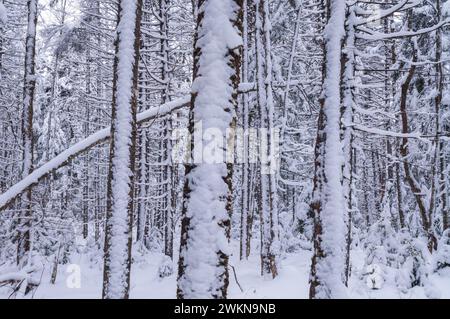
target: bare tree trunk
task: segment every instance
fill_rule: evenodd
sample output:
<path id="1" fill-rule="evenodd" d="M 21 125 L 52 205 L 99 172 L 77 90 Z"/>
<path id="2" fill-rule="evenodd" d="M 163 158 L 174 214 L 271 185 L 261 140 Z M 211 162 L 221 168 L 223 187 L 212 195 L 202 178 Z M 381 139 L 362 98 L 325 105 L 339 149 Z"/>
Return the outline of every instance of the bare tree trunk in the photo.
<path id="1" fill-rule="evenodd" d="M 423 192 L 412 174 L 408 157 L 409 153 L 408 142 L 408 137 L 404 137 L 401 139 L 400 154 L 402 157 L 403 166 L 405 174 L 405 178 L 413 194 L 419 209 L 423 229 L 428 238 L 428 248 L 431 253 L 435 248 L 436 250 L 437 241 L 431 229 L 431 224 L 424 201 L 422 197 L 424 193 Z M 409 129 L 407 109 L 407 99 L 412 79 L 415 73 L 416 67 L 417 55 L 416 50 L 412 60 L 413 63 L 410 67 L 405 80 L 401 85 L 400 112 L 402 128 L 402 133 L 407 134 L 409 133 Z M 417 48 L 413 49 L 417 50 Z"/>
<path id="2" fill-rule="evenodd" d="M 405 218 L 403 208 L 403 200 L 401 183 L 400 174 L 400 164 L 396 163 L 395 168 L 396 166 L 396 177 L 397 197 L 398 213 L 400 228 L 402 229 L 406 227 L 405 220 Z"/>
<path id="3" fill-rule="evenodd" d="M 102 199 L 99 191 L 101 183 L 100 180 L 101 167 L 100 169 L 101 161 L 101 152 L 99 148 L 96 151 L 97 160 L 96 167 L 96 175 L 94 181 L 95 198 L 94 207 L 94 238 L 96 243 L 100 246 L 100 225 L 103 219 L 103 214 L 104 212 L 102 204 Z M 96 76 L 96 94 L 98 98 L 102 98 L 104 93 L 102 80 L 103 74 L 101 61 L 97 61 Z M 99 18 L 101 15 L 100 2 L 95 3 L 95 13 Z M 102 48 L 102 37 L 100 33 L 96 38 L 98 48 Z M 97 118 L 99 119 L 101 110 L 97 108 L 96 113 Z"/>
<path id="4" fill-rule="evenodd" d="M 83 180 L 82 203 L 82 215 L 83 229 L 82 234 L 84 239 L 88 238 L 89 232 L 89 167 L 89 154 L 84 155 L 83 172 Z M 90 50 L 89 47 L 86 51 L 86 79 L 85 96 L 86 118 L 83 127 L 84 138 L 90 135 L 90 103 L 89 103 L 91 92 L 91 66 Z"/>
<path id="5" fill-rule="evenodd" d="M 353 202 L 353 154 L 354 156 L 353 143 L 354 139 L 352 127 L 345 126 L 353 122 L 354 102 L 354 89 L 355 56 L 354 52 L 355 42 L 355 30 L 352 22 L 356 20 L 356 15 L 353 9 L 350 9 L 348 21 L 350 22 L 346 26 L 345 44 L 346 48 L 341 59 L 341 80 L 344 84 L 341 88 L 342 107 L 341 111 L 341 115 L 344 123 L 341 125 L 343 145 L 343 150 L 345 155 L 349 160 L 342 165 L 343 173 L 343 186 L 347 210 L 347 230 L 346 239 L 344 283 L 347 287 L 351 270 L 350 255 L 352 239 L 352 224 Z"/>
<path id="6" fill-rule="evenodd" d="M 163 149 L 161 150 L 163 154 L 163 196 L 164 232 L 164 253 L 171 258 L 173 257 L 173 216 L 176 205 L 176 197 L 174 191 L 175 186 L 173 178 L 174 168 L 171 157 L 172 147 L 172 141 L 170 136 L 172 132 L 172 115 L 170 114 L 163 120 Z M 160 42 L 161 70 L 161 79 L 164 86 L 161 95 L 161 103 L 163 104 L 170 101 L 170 77 L 169 44 L 169 0 L 159 0 L 160 32 L 161 37 Z"/>
<path id="7" fill-rule="evenodd" d="M 21 175 L 23 179 L 33 171 L 34 146 L 33 127 L 33 115 L 34 97 L 36 81 L 35 76 L 35 56 L 37 17 L 38 13 L 37 0 L 28 0 L 27 4 L 28 10 L 28 20 L 24 69 L 25 67 L 23 94 L 22 136 L 23 155 L 22 157 L 23 163 Z M 31 241 L 32 213 L 32 192 L 30 187 L 22 196 L 21 207 L 21 216 L 18 223 L 17 260 L 17 265 L 23 265 L 28 262 L 29 254 L 31 247 L 30 239 Z"/>

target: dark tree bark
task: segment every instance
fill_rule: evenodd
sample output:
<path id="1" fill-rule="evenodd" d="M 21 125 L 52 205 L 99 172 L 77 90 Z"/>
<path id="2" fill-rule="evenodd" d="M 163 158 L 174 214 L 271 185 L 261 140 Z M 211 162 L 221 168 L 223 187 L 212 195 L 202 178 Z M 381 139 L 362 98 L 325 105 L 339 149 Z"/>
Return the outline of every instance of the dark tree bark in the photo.
<path id="1" fill-rule="evenodd" d="M 37 0 L 28 0 L 27 4 L 28 10 L 28 21 L 26 43 L 25 59 L 24 68 L 25 68 L 23 94 L 22 137 L 23 154 L 22 159 L 23 163 L 21 175 L 23 179 L 33 171 L 34 157 L 33 114 L 35 86 L 36 86 L 35 71 L 36 30 L 38 13 Z M 32 192 L 30 187 L 22 196 L 21 205 L 22 213 L 18 221 L 17 248 L 17 263 L 22 265 L 27 262 L 29 251 L 30 253 L 30 230 L 32 226 Z"/>

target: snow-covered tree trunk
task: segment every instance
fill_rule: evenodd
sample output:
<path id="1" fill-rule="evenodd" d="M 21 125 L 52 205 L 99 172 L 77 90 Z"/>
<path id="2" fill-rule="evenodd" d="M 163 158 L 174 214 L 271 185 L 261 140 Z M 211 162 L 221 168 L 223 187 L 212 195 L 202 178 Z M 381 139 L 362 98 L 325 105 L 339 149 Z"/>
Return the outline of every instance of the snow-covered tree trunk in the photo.
<path id="1" fill-rule="evenodd" d="M 447 196 L 447 189 L 445 177 L 445 148 L 443 140 L 439 135 L 443 129 L 442 120 L 443 110 L 443 103 L 442 103 L 444 92 L 444 69 L 442 61 L 443 51 L 442 30 L 436 30 L 435 59 L 437 63 L 435 64 L 437 78 L 436 81 L 436 94 L 435 98 L 436 124 L 436 162 L 435 166 L 438 171 L 436 180 L 437 187 L 438 207 L 442 213 L 442 217 L 443 231 L 450 228 L 449 211 Z M 442 9 L 443 4 L 441 0 L 436 0 L 436 11 L 437 21 L 439 21 L 443 18 Z"/>
<path id="2" fill-rule="evenodd" d="M 276 277 L 278 273 L 277 264 L 277 256 L 279 252 L 278 226 L 277 193 L 276 177 L 274 152 L 275 146 L 271 144 L 275 142 L 274 129 L 274 104 L 272 88 L 272 76 L 271 25 L 269 15 L 269 0 L 259 0 L 256 4 L 256 16 L 255 21 L 256 29 L 255 33 L 257 74 L 257 91 L 260 121 L 260 161 L 261 165 L 260 172 L 260 183 L 261 197 L 259 211 L 261 220 L 260 224 L 261 228 L 261 274 Z"/>
<path id="3" fill-rule="evenodd" d="M 343 188 L 343 179 L 342 168 L 344 156 L 341 140 L 341 76 L 342 68 L 341 64 L 343 43 L 345 34 L 346 8 L 345 0 L 329 0 L 327 3 L 328 21 L 325 28 L 324 41 L 325 65 L 325 73 L 323 81 L 323 88 L 319 118 L 319 128 L 316 149 L 314 187 L 311 209 L 314 215 L 314 250 L 311 267 L 310 286 L 310 298 L 337 298 L 345 296 L 343 283 L 345 259 L 345 242 L 346 226 L 345 222 L 346 210 L 345 198 Z"/>
<path id="4" fill-rule="evenodd" d="M 28 0 L 27 4 L 28 10 L 28 15 L 25 58 L 24 68 L 25 70 L 24 79 L 22 113 L 22 140 L 23 154 L 22 159 L 23 163 L 21 175 L 23 179 L 33 171 L 33 154 L 34 150 L 33 143 L 33 119 L 34 97 L 36 83 L 35 72 L 36 33 L 38 10 L 38 0 Z M 22 264 L 26 263 L 30 252 L 30 235 L 32 224 L 32 208 L 31 204 L 32 198 L 31 187 L 22 195 L 21 202 L 21 214 L 18 226 L 17 257 L 17 263 Z"/>
<path id="5" fill-rule="evenodd" d="M 101 169 L 102 153 L 98 148 L 96 151 L 96 172 L 94 182 L 95 195 L 94 210 L 94 238 L 96 243 L 99 243 L 100 239 L 100 231 L 103 219 L 104 213 L 104 209 L 102 205 L 104 201 L 102 197 L 102 192 L 99 190 L 103 189 L 100 175 L 102 170 Z M 96 79 L 96 94 L 99 99 L 103 98 L 105 90 L 104 90 L 102 81 L 104 72 L 102 68 L 103 66 L 101 60 L 97 62 L 95 73 Z M 100 23 L 101 11 L 101 7 L 100 2 L 96 2 L 93 6 L 94 17 L 96 15 L 94 22 Z M 95 41 L 98 48 L 102 48 L 103 42 L 102 34 L 98 33 L 95 37 Z M 96 109 L 96 115 L 97 119 L 100 119 L 103 109 Z"/>
<path id="6" fill-rule="evenodd" d="M 142 244 L 145 244 L 145 225 L 149 212 L 147 198 L 149 190 L 148 172 L 149 168 L 147 148 L 148 142 L 148 130 L 140 129 L 138 131 L 137 144 L 137 165 L 136 170 L 137 174 L 135 179 L 136 183 L 136 197 L 135 201 L 136 211 L 136 222 L 137 226 L 136 241 Z M 146 67 L 147 57 L 143 53 L 147 49 L 149 40 L 148 42 L 143 34 L 140 44 L 141 59 L 140 63 L 139 82 L 139 87 L 138 110 L 140 112 L 148 108 L 146 86 L 148 86 L 147 75 L 142 69 Z M 148 14 L 143 13 L 141 20 L 141 28 L 144 29 L 144 24 L 149 24 Z M 143 10 L 150 11 L 151 5 L 151 1 L 147 0 L 143 0 Z"/>
<path id="7" fill-rule="evenodd" d="M 133 205 L 133 188 L 135 159 L 137 95 L 140 36 L 140 26 L 142 11 L 142 0 L 121 0 L 119 4 L 116 45 L 116 54 L 114 64 L 112 115 L 110 157 L 107 193 L 107 211 L 106 222 L 103 291 L 103 298 L 111 299 L 128 298 L 130 281 L 132 233 Z"/>
<path id="8" fill-rule="evenodd" d="M 241 211 L 240 238 L 240 259 L 247 259 L 250 253 L 250 247 L 249 232 L 252 232 L 249 228 L 249 168 L 249 139 L 248 133 L 249 125 L 249 97 L 247 93 L 242 93 L 242 111 L 244 136 L 243 155 L 242 177 L 241 192 Z M 248 83 L 249 63 L 248 18 L 248 0 L 243 0 L 243 31 L 242 38 L 243 36 L 242 71 L 242 83 Z"/>
<path id="9" fill-rule="evenodd" d="M 239 79 L 242 14 L 242 0 L 199 0 L 194 53 L 194 77 L 189 125 L 190 132 L 194 134 L 192 145 L 194 163 L 186 165 L 186 182 L 184 188 L 184 205 L 183 209 L 178 277 L 177 297 L 181 299 L 200 298 L 226 298 L 229 279 L 228 272 L 230 218 L 231 204 L 231 176 L 233 169 L 232 163 L 226 163 L 225 148 L 228 142 L 226 131 L 231 127 L 237 104 L 237 92 Z M 213 161 L 207 157 L 200 159 L 194 154 L 201 154 L 208 141 L 200 131 L 199 122 L 204 130 L 214 130 L 222 141 L 222 145 L 214 150 L 222 154 L 220 161 Z"/>

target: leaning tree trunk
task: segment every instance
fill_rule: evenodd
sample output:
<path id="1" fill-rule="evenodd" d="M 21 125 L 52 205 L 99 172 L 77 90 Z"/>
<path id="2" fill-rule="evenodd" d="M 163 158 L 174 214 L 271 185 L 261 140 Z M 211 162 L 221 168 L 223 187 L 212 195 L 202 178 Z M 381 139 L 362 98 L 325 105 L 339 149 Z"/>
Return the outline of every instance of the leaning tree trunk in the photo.
<path id="1" fill-rule="evenodd" d="M 177 295 L 178 299 L 203 298 L 223 299 L 227 297 L 227 289 L 229 281 L 228 267 L 230 215 L 232 204 L 231 187 L 233 164 L 226 161 L 225 154 L 220 158 L 198 158 L 197 154 L 201 153 L 208 140 L 203 138 L 202 130 L 217 134 L 217 139 L 221 139 L 222 147 L 214 150 L 221 153 L 228 142 L 226 131 L 233 125 L 239 80 L 242 15 L 242 0 L 199 0 L 194 51 L 194 79 L 189 124 L 190 132 L 194 134 L 191 147 L 194 163 L 186 165 L 186 180 L 183 193 L 184 201 L 182 216 L 180 256 L 179 261 Z"/>
<path id="2" fill-rule="evenodd" d="M 344 154 L 341 143 L 341 116 L 340 112 L 341 104 L 341 62 L 343 50 L 342 49 L 345 35 L 346 7 L 345 2 L 341 0 L 329 0 L 327 4 L 329 16 L 325 32 L 324 48 L 325 56 L 325 74 L 323 82 L 323 95 L 319 117 L 319 124 L 315 155 L 315 171 L 313 197 L 311 208 L 314 218 L 314 228 L 313 232 L 314 244 L 314 250 L 311 267 L 310 288 L 310 298 L 337 298 L 345 296 L 344 285 L 346 228 L 345 219 L 346 214 L 345 199 L 343 189 L 343 173 L 342 169 Z"/>
<path id="3" fill-rule="evenodd" d="M 111 138 L 109 172 L 108 176 L 105 245 L 103 288 L 103 298 L 128 298 L 129 294 L 131 259 L 133 204 L 133 191 L 136 139 L 136 124 L 138 72 L 140 37 L 140 26 L 142 11 L 142 0 L 121 0 L 119 4 L 117 34 L 115 45 L 116 51 L 114 67 Z"/>
<path id="4" fill-rule="evenodd" d="M 411 169 L 411 166 L 408 159 L 410 153 L 408 144 L 409 140 L 406 134 L 409 134 L 409 123 L 407 109 L 407 102 L 412 80 L 416 70 L 417 54 L 417 48 L 414 48 L 412 62 L 405 79 L 401 85 L 400 108 L 400 115 L 402 130 L 402 132 L 405 136 L 401 138 L 400 153 L 402 159 L 406 182 L 407 182 L 413 194 L 419 210 L 419 214 L 421 218 L 423 230 L 428 238 L 428 248 L 431 253 L 437 246 L 437 241 L 432 230 L 431 223 L 431 216 L 428 215 L 424 200 L 422 197 L 423 192 L 420 186 L 416 180 Z"/>
<path id="5" fill-rule="evenodd" d="M 24 178 L 30 174 L 33 170 L 33 109 L 35 86 L 36 82 L 35 75 L 35 52 L 36 38 L 37 16 L 37 0 L 28 0 L 28 20 L 26 41 L 25 64 L 24 84 L 23 93 L 22 138 L 23 155 L 22 157 L 23 163 L 21 176 Z M 32 196 L 31 187 L 22 195 L 21 208 L 21 216 L 18 223 L 17 260 L 17 264 L 23 264 L 27 262 L 30 249 L 30 233 L 32 225 L 32 209 L 31 204 Z"/>

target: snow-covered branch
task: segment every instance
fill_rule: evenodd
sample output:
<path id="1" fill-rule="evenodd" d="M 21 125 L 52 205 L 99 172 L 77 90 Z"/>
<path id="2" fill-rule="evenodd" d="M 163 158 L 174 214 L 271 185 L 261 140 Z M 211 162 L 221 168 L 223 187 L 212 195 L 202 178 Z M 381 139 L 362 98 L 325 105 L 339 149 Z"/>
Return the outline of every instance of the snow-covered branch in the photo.
<path id="1" fill-rule="evenodd" d="M 69 162 L 80 154 L 109 139 L 110 135 L 110 126 L 93 134 L 69 148 L 35 170 L 33 172 L 11 187 L 5 192 L 0 195 L 0 210 L 2 210 L 10 204 L 11 204 L 14 199 L 26 190 L 36 184 L 45 177 L 53 172 L 69 163 Z M 159 117 L 165 115 L 183 107 L 187 106 L 190 101 L 190 96 L 186 96 L 176 100 L 138 114 L 137 116 L 137 120 L 139 124 Z"/>
<path id="2" fill-rule="evenodd" d="M 357 28 L 358 30 L 366 33 L 367 34 L 358 33 L 356 38 L 367 40 L 376 41 L 399 38 L 405 38 L 417 36 L 432 32 L 441 28 L 449 24 L 450 20 L 446 19 L 430 27 L 421 29 L 416 31 L 403 31 L 388 33 L 383 33 L 371 30 L 371 29 L 361 26 Z"/>

